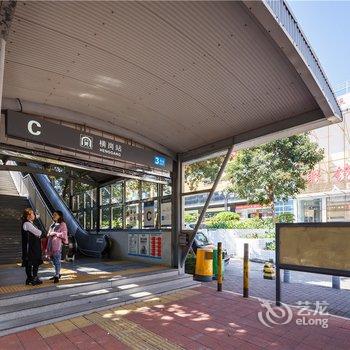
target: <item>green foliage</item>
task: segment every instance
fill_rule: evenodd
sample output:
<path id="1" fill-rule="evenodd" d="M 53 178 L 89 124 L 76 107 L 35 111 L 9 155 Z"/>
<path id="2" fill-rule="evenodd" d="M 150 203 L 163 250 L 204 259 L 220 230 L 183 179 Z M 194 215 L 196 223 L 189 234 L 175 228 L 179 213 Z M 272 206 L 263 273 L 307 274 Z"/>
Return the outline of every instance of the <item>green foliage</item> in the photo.
<path id="1" fill-rule="evenodd" d="M 294 215 L 291 213 L 281 213 L 274 219 L 276 219 L 275 222 L 280 223 L 293 223 L 294 221 Z"/>
<path id="2" fill-rule="evenodd" d="M 234 222 L 233 229 L 264 229 L 269 230 L 273 228 L 274 226 L 272 219 L 249 218 L 248 218 L 243 220 L 237 221 Z"/>
<path id="3" fill-rule="evenodd" d="M 273 239 L 275 238 L 275 234 L 274 231 L 267 231 L 263 233 L 254 232 L 248 233 L 243 233 L 245 234 L 241 236 L 241 238 L 254 239 L 258 239 L 273 238 Z"/>
<path id="4" fill-rule="evenodd" d="M 112 223 L 112 228 L 115 229 L 122 229 L 122 219 L 120 218 L 113 218 Z"/>
<path id="5" fill-rule="evenodd" d="M 191 192 L 198 188 L 199 184 L 209 184 L 213 183 L 219 171 L 221 165 L 223 161 L 223 157 L 217 157 L 209 159 L 189 164 L 185 166 L 185 175 L 184 173 L 185 182 Z"/>
<path id="6" fill-rule="evenodd" d="M 185 224 L 186 223 L 196 223 L 198 220 L 198 216 L 199 218 L 198 212 L 185 212 L 184 217 Z"/>
<path id="7" fill-rule="evenodd" d="M 209 228 L 218 229 L 226 229 L 233 228 L 234 224 L 234 222 L 240 219 L 240 218 L 239 214 L 232 212 L 223 211 L 214 215 L 213 217 L 206 222 L 206 226 Z"/>
<path id="8" fill-rule="evenodd" d="M 272 242 L 267 242 L 265 245 L 265 250 L 269 250 L 274 251 L 276 249 L 276 245 L 275 241 L 270 241 Z"/>
<path id="9" fill-rule="evenodd" d="M 319 149 L 317 143 L 311 141 L 307 134 L 302 134 L 274 141 L 261 146 L 237 152 L 236 156 L 229 164 L 227 170 L 227 177 L 231 184 L 232 191 L 241 198 L 247 199 L 249 203 L 269 204 L 273 206 L 274 201 L 279 200 L 286 200 L 290 197 L 293 197 L 306 187 L 306 176 L 315 166 L 319 162 L 323 159 L 323 150 Z"/>

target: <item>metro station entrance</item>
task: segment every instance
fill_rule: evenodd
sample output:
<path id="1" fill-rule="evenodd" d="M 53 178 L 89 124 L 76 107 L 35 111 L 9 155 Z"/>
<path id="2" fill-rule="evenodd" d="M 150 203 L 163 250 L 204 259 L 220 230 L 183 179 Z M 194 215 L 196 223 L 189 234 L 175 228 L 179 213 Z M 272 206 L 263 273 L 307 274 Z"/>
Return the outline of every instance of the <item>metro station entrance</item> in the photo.
<path id="1" fill-rule="evenodd" d="M 1 109 L 0 132 L 0 168 L 15 191 L 40 213 L 42 225 L 47 225 L 53 210 L 61 210 L 66 218 L 69 232 L 76 242 L 78 253 L 90 259 L 99 259 L 107 253 L 110 257 L 147 265 L 139 268 L 166 267 L 165 271 L 130 273 L 126 279 L 120 271 L 98 280 L 102 268 L 78 267 L 80 272 L 90 270 L 95 280 L 67 284 L 64 288 L 48 287 L 44 290 L 19 290 L 12 296 L 0 296 L 0 335 L 36 322 L 48 322 L 48 311 L 54 310 L 57 318 L 89 312 L 94 308 L 107 308 L 112 305 L 195 285 L 184 273 L 184 262 L 232 151 L 248 147 L 341 121 L 342 114 L 322 68 L 287 5 L 284 1 L 262 2 L 237 1 L 233 2 L 18 2 L 11 0 L 0 3 L 1 30 L 0 35 L 0 85 Z M 206 199 L 196 224 L 190 229 L 183 226 L 183 202 L 189 193 L 184 186 L 184 165 L 189 162 L 215 154 L 223 156 L 213 185 L 200 192 Z M 9 203 L 6 197 L 1 203 L 4 214 Z M 112 242 L 108 253 L 108 240 Z M 19 310 L 24 317 L 18 319 Z"/>
<path id="2" fill-rule="evenodd" d="M 6 144 L 1 151 L 2 164 L 1 170 L 10 174 L 19 195 L 28 199 L 31 206 L 40 216 L 40 223 L 45 231 L 51 223 L 51 215 L 54 210 L 61 210 L 64 214 L 70 234 L 76 243 L 78 252 L 83 256 L 116 259 L 131 259 L 159 265 L 175 266 L 172 255 L 173 236 L 172 231 L 172 185 L 171 180 L 172 158 L 97 130 L 80 130 L 78 125 L 62 125 L 48 119 L 8 110 L 2 121 L 4 127 L 3 140 Z"/>

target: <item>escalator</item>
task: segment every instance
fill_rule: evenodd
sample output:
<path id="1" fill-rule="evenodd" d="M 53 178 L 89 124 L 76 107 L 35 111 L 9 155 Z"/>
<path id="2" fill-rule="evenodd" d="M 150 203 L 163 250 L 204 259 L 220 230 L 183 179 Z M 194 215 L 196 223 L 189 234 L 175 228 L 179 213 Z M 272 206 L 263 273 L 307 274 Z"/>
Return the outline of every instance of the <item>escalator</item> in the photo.
<path id="1" fill-rule="evenodd" d="M 68 232 L 70 236 L 74 237 L 79 251 L 86 256 L 100 258 L 107 247 L 108 239 L 106 235 L 92 234 L 83 229 L 66 204 L 54 188 L 51 183 L 47 175 L 39 174 L 31 174 L 29 175 L 51 213 L 55 210 L 61 210 L 68 228 Z"/>

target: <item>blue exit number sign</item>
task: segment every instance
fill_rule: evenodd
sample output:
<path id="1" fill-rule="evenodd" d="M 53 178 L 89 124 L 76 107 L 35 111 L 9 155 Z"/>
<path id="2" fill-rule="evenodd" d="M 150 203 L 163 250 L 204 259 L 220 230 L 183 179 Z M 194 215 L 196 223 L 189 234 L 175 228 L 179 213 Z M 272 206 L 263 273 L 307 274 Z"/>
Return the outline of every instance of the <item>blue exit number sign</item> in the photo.
<path id="1" fill-rule="evenodd" d="M 164 157 L 160 156 L 155 156 L 154 159 L 154 164 L 157 166 L 165 167 L 166 163 L 166 159 Z"/>

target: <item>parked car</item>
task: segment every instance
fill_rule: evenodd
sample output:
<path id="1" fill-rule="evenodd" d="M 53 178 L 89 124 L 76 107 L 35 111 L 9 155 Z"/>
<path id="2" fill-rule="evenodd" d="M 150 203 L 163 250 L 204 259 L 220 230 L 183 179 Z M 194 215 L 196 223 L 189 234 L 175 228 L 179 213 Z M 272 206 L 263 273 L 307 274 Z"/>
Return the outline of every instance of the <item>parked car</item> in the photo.
<path id="1" fill-rule="evenodd" d="M 197 252 L 197 248 L 208 247 L 216 248 L 214 244 L 211 242 L 209 240 L 205 234 L 203 232 L 199 231 L 198 231 L 196 235 L 192 244 L 192 248 L 195 254 Z M 223 249 L 223 257 L 225 265 L 229 264 L 230 258 L 230 257 L 228 254 L 226 249 Z"/>

